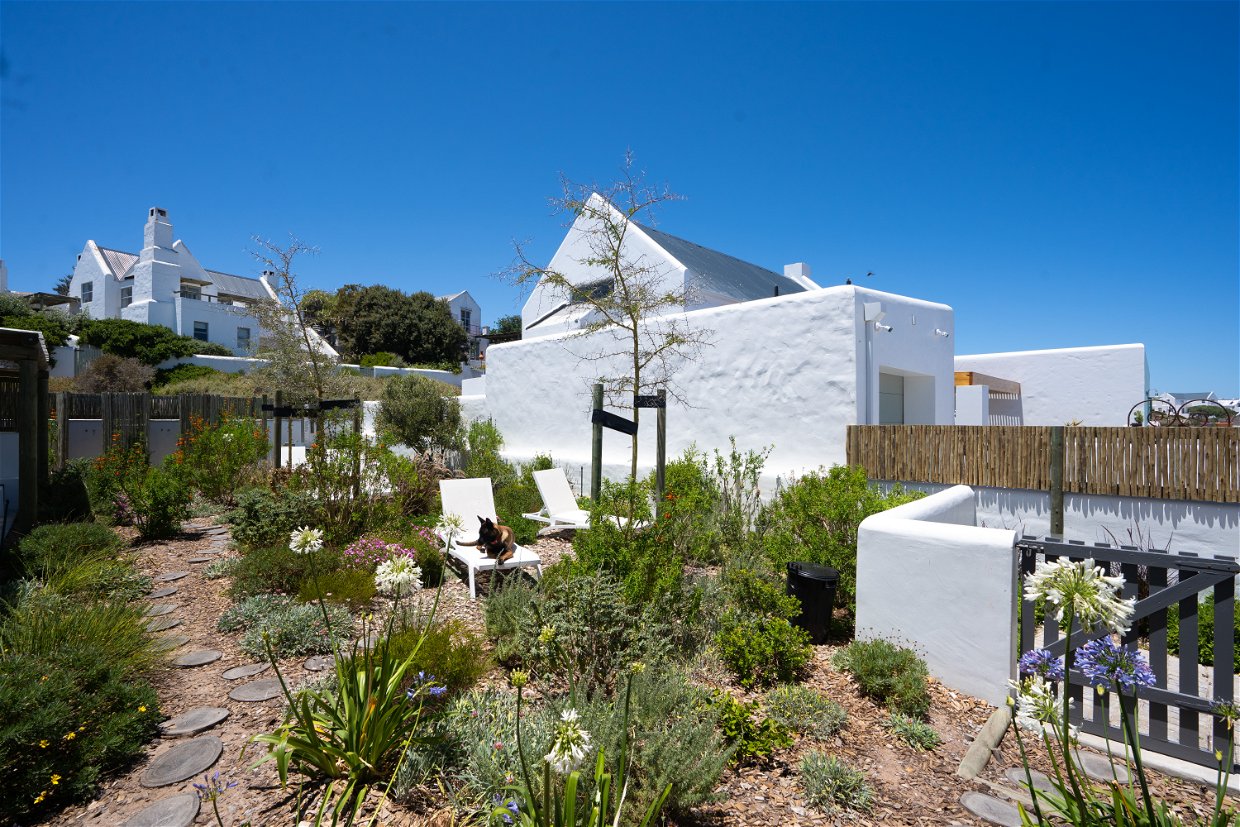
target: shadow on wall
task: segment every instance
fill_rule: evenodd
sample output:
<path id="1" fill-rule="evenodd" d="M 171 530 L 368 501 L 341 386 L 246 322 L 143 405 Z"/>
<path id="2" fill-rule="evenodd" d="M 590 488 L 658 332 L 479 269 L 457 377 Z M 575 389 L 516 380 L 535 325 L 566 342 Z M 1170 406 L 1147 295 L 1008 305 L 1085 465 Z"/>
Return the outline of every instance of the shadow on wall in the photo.
<path id="1" fill-rule="evenodd" d="M 1024 424 L 1023 403 L 1022 398 L 998 395 L 991 395 L 989 402 L 989 423 L 993 426 L 1018 426 Z"/>

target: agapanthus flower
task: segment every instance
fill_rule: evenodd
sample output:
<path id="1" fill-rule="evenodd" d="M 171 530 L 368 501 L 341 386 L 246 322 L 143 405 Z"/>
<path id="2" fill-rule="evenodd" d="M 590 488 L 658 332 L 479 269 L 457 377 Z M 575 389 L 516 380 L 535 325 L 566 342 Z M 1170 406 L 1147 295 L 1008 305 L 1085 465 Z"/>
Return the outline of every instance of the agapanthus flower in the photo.
<path id="1" fill-rule="evenodd" d="M 1136 649 L 1116 644 L 1109 635 L 1088 642 L 1076 651 L 1075 664 L 1094 686 L 1110 688 L 1117 684 L 1124 690 L 1132 690 L 1138 685 L 1151 686 L 1156 683 L 1156 678 L 1144 657 Z"/>
<path id="2" fill-rule="evenodd" d="M 213 776 L 204 775 L 204 784 L 195 783 L 192 785 L 196 790 L 201 801 L 208 802 L 216 800 L 229 790 L 238 786 L 238 782 L 234 781 L 222 782 L 220 778 L 220 772 L 216 771 Z"/>
<path id="3" fill-rule="evenodd" d="M 462 533 L 463 529 L 463 520 L 459 515 L 449 514 L 443 514 L 434 528 L 436 534 L 450 542 L 453 537 Z"/>
<path id="4" fill-rule="evenodd" d="M 317 552 L 323 545 L 323 530 L 303 526 L 296 529 L 290 534 L 289 549 L 299 554 L 307 554 Z"/>
<path id="5" fill-rule="evenodd" d="M 508 811 L 499 815 L 504 824 L 514 824 L 514 817 L 519 816 L 520 810 L 517 801 L 512 798 L 505 798 L 500 794 L 496 793 L 493 797 L 493 803 L 495 811 L 504 810 Z"/>
<path id="6" fill-rule="evenodd" d="M 1065 675 L 1064 661 L 1062 657 L 1055 657 L 1046 649 L 1028 650 L 1019 660 L 1019 673 L 1023 676 L 1030 676 L 1037 675 L 1049 681 L 1063 680 Z"/>
<path id="7" fill-rule="evenodd" d="M 561 714 L 561 721 L 557 724 L 551 750 L 544 758 L 552 770 L 560 774 L 566 775 L 577 769 L 585 759 L 591 747 L 591 735 L 580 726 L 578 713 L 573 709 L 566 709 Z"/>
<path id="8" fill-rule="evenodd" d="M 376 588 L 384 594 L 397 595 L 421 589 L 421 569 L 410 558 L 403 556 L 396 556 L 380 564 L 376 570 L 375 577 Z"/>
<path id="9" fill-rule="evenodd" d="M 1107 576 L 1103 568 L 1095 566 L 1093 558 L 1077 562 L 1062 558 L 1056 561 L 1039 563 L 1033 574 L 1026 578 L 1025 599 L 1032 601 L 1044 599 L 1059 607 L 1058 619 L 1061 624 L 1065 622 L 1069 606 L 1074 618 L 1086 628 L 1102 625 L 1114 632 L 1128 632 L 1135 609 L 1135 598 L 1121 599 L 1118 595 L 1124 584 L 1123 578 Z"/>
<path id="10" fill-rule="evenodd" d="M 1018 693 L 1015 703 L 1017 724 L 1026 729 L 1041 732 L 1045 725 L 1056 725 L 1062 720 L 1064 711 L 1064 702 L 1055 694 L 1053 685 L 1039 675 L 1034 675 L 1019 682 L 1010 681 L 1009 685 Z M 1066 704 L 1070 710 L 1074 701 L 1069 698 Z M 1076 737 L 1076 728 L 1072 727 L 1070 733 L 1072 737 Z"/>

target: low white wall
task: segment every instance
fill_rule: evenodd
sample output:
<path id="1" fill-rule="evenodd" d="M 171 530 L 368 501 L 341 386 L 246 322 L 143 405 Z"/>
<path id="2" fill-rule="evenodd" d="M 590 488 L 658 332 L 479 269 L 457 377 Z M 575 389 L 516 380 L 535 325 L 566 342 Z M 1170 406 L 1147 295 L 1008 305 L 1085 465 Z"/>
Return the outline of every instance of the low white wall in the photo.
<path id="1" fill-rule="evenodd" d="M 180 364 L 189 364 L 205 366 L 226 373 L 235 373 L 246 372 L 268 365 L 268 360 L 247 357 L 204 355 L 192 355 L 167 360 L 159 365 L 159 369 L 168 369 Z"/>
<path id="2" fill-rule="evenodd" d="M 982 426 L 990 425 L 989 400 L 989 389 L 985 386 L 957 386 L 955 390 L 956 407 L 955 414 L 955 425 Z"/>
<path id="3" fill-rule="evenodd" d="M 1148 374 L 1144 344 L 1120 345 L 955 356 L 955 371 L 973 371 L 1021 383 L 1021 396 L 1014 400 L 997 397 L 990 400 L 990 414 L 999 421 L 993 424 L 1062 425 L 1075 419 L 1088 426 L 1126 426 L 1128 410 L 1148 396 Z"/>
<path id="4" fill-rule="evenodd" d="M 463 380 L 461 384 L 461 395 L 485 395 L 486 391 L 486 375 L 478 377 Z"/>
<path id="5" fill-rule="evenodd" d="M 925 658 L 930 673 L 949 687 L 1000 706 L 1008 695 L 1007 681 L 1016 674 L 1016 597 L 1018 562 L 1015 531 L 976 527 L 974 491 L 966 486 L 956 486 L 925 498 L 870 517 L 861 523 L 858 536 L 856 628 L 860 639 L 886 638 L 912 647 Z"/>

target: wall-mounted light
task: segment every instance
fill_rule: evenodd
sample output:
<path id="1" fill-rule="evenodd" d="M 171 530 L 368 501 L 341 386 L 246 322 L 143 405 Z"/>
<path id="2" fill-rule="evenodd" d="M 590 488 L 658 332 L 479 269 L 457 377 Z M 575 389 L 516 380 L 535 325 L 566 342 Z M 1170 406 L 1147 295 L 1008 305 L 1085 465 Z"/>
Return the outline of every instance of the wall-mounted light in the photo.
<path id="1" fill-rule="evenodd" d="M 875 329 L 889 333 L 893 331 L 893 327 L 889 325 L 886 325 L 876 321 L 874 324 Z"/>
<path id="2" fill-rule="evenodd" d="M 950 333 L 940 328 L 934 328 L 934 335 L 938 337 L 946 338 L 950 337 Z"/>

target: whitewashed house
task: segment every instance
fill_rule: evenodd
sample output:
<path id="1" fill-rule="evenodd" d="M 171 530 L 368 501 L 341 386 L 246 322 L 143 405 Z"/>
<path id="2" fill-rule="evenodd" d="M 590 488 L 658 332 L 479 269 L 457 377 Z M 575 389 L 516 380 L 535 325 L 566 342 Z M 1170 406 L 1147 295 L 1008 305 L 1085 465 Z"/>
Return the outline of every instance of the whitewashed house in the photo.
<path id="1" fill-rule="evenodd" d="M 225 346 L 240 356 L 250 355 L 257 347 L 262 333 L 255 319 L 247 315 L 246 308 L 255 302 L 275 299 L 274 293 L 264 280 L 229 274 L 203 268 L 182 240 L 174 240 L 173 229 L 165 209 L 154 207 L 149 210 L 141 252 L 134 253 L 103 247 L 90 239 L 77 259 L 69 293 L 80 300 L 80 310 L 97 319 L 118 318 L 165 326 L 178 334 Z"/>
<path id="2" fill-rule="evenodd" d="M 469 340 L 467 356 L 469 360 L 477 360 L 488 344 L 486 337 L 487 329 L 481 324 L 482 314 L 480 306 L 468 291 L 461 291 L 454 294 L 436 297 L 447 303 L 452 316 L 469 336 Z"/>

